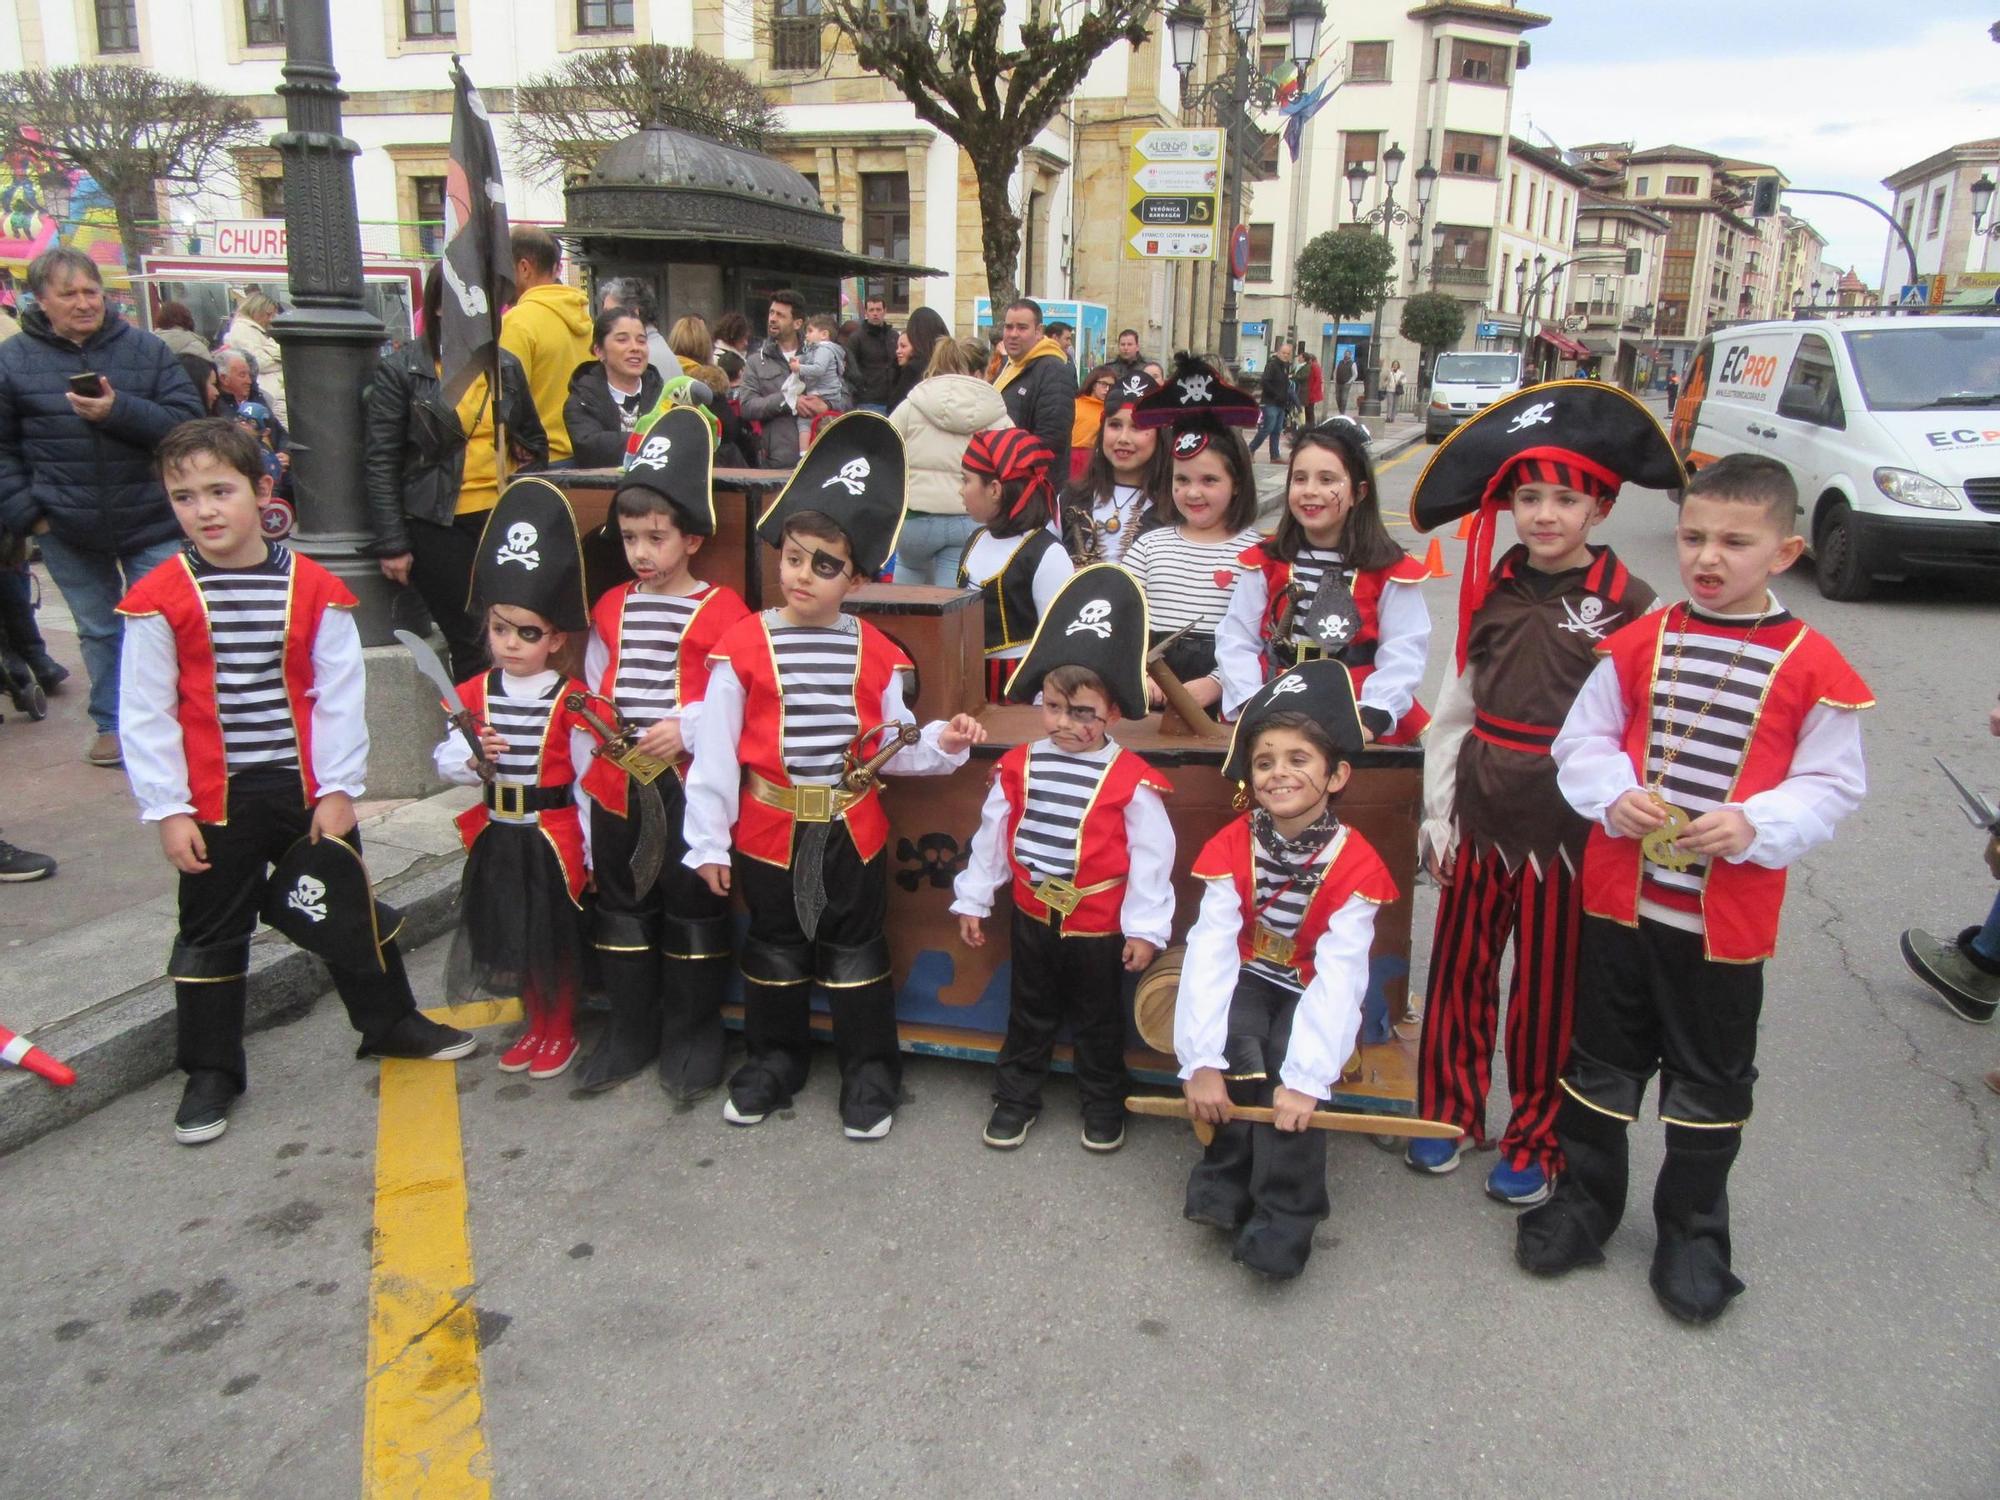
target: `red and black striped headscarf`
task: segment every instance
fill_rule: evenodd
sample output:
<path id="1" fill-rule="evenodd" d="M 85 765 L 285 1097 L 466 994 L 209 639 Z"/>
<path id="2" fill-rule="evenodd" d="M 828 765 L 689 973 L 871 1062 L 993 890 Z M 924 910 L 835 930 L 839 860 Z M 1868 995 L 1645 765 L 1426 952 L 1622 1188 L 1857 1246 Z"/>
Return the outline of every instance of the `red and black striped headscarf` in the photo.
<path id="1" fill-rule="evenodd" d="M 1021 480 L 1021 491 L 1006 513 L 1009 518 L 1018 515 L 1039 493 L 1052 516 L 1056 513 L 1057 497 L 1049 476 L 1055 460 L 1048 447 L 1030 431 L 1018 428 L 976 432 L 969 441 L 961 465 L 966 471 L 1003 484 Z"/>

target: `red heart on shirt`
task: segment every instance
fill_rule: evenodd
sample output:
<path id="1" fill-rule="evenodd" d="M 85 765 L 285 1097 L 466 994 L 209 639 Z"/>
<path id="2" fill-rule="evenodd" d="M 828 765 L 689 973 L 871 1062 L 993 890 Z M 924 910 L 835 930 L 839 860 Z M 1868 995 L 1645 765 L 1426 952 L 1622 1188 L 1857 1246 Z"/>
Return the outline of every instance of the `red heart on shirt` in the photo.
<path id="1" fill-rule="evenodd" d="M 1211 574 L 1218 589 L 1228 590 L 1232 588 L 1237 576 L 1236 569 L 1218 569 Z"/>

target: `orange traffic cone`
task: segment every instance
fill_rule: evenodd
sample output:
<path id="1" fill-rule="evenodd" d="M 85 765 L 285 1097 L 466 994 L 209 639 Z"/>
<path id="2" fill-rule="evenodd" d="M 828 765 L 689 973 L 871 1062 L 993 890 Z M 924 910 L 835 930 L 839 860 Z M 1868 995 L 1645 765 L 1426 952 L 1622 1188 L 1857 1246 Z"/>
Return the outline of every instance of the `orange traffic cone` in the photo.
<path id="1" fill-rule="evenodd" d="M 39 1075 L 52 1085 L 65 1088 L 74 1084 L 77 1076 L 72 1069 L 26 1039 L 0 1024 L 0 1062 L 24 1068 Z"/>
<path id="2" fill-rule="evenodd" d="M 1456 540 L 1468 540 L 1473 534 L 1476 522 L 1476 513 L 1469 512 L 1460 519 L 1454 538 Z"/>
<path id="3" fill-rule="evenodd" d="M 1434 537 L 1430 542 L 1424 562 L 1427 578 L 1442 578 L 1451 576 L 1443 561 L 1441 545 L 1438 539 Z"/>

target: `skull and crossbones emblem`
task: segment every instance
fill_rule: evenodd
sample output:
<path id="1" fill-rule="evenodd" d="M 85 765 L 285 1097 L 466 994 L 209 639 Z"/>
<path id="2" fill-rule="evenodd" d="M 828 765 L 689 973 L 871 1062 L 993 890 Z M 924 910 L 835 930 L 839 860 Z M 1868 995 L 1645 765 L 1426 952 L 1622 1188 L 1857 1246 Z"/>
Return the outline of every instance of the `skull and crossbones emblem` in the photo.
<path id="1" fill-rule="evenodd" d="M 1068 625 L 1065 631 L 1065 637 L 1082 632 L 1090 633 L 1102 640 L 1108 640 L 1112 633 L 1110 622 L 1111 606 L 1105 599 L 1094 599 L 1085 603 L 1080 610 L 1077 618 Z"/>
<path id="2" fill-rule="evenodd" d="M 864 493 L 865 483 L 871 472 L 868 460 L 864 456 L 849 461 L 834 475 L 822 482 L 822 490 L 837 484 L 843 486 L 851 496 L 859 497 Z"/>
<path id="3" fill-rule="evenodd" d="M 1508 429 L 1509 433 L 1518 433 L 1536 425 L 1552 425 L 1554 402 L 1539 402 L 1525 409 L 1514 418 Z"/>
<path id="4" fill-rule="evenodd" d="M 1199 402 L 1206 402 L 1210 399 L 1213 377 L 1208 375 L 1192 375 L 1179 378 L 1177 382 L 1180 392 L 1179 403 L 1184 405 Z"/>
<path id="5" fill-rule="evenodd" d="M 504 543 L 497 553 L 496 566 L 514 563 L 521 565 L 525 570 L 532 571 L 539 567 L 538 533 L 535 527 L 525 522 L 516 522 L 508 528 Z"/>
<path id="6" fill-rule="evenodd" d="M 1322 621 L 1315 632 L 1321 640 L 1331 644 L 1344 643 L 1351 633 L 1352 627 L 1349 619 L 1339 615 L 1330 615 Z"/>
<path id="7" fill-rule="evenodd" d="M 667 435 L 654 435 L 647 438 L 628 464 L 628 469 L 663 469 L 668 461 L 671 440 Z"/>
<path id="8" fill-rule="evenodd" d="M 328 914 L 325 899 L 326 887 L 322 881 L 307 875 L 301 875 L 287 898 L 287 905 L 315 923 L 323 922 Z"/>
<path id="9" fill-rule="evenodd" d="M 1568 619 L 1558 627 L 1565 632 L 1579 633 L 1598 640 L 1602 640 L 1609 625 L 1617 616 L 1604 614 L 1604 601 L 1594 596 L 1583 600 L 1580 606 L 1572 606 L 1566 598 L 1562 603 Z"/>
<path id="10" fill-rule="evenodd" d="M 1306 692 L 1309 686 L 1304 678 L 1296 674 L 1289 674 L 1279 678 L 1273 683 L 1270 695 L 1272 699 L 1288 695 Z"/>
<path id="11" fill-rule="evenodd" d="M 1174 456 L 1178 458 L 1190 458 L 1200 453 L 1207 446 L 1207 434 L 1197 431 L 1182 432 L 1176 439 L 1174 445 Z"/>
<path id="12" fill-rule="evenodd" d="M 1137 397 L 1146 395 L 1146 386 L 1150 383 L 1147 376 L 1135 373 L 1126 378 L 1121 388 L 1125 394 Z"/>

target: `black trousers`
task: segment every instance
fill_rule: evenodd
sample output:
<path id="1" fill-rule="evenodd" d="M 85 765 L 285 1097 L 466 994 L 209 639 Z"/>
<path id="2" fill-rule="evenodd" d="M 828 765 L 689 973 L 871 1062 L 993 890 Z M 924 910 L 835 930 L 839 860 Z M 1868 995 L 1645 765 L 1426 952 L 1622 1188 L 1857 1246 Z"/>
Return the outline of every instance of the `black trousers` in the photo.
<path id="1" fill-rule="evenodd" d="M 749 909 L 749 928 L 740 958 L 744 979 L 746 1061 L 730 1079 L 730 1095 L 740 1111 L 760 1113 L 784 1106 L 806 1081 L 811 1058 L 810 995 L 815 982 L 828 993 L 840 1074 L 843 1124 L 865 1129 L 895 1109 L 900 1094 L 901 1064 L 885 927 L 887 898 L 886 853 L 863 862 L 843 820 L 830 827 L 821 863 L 827 902 L 813 938 L 806 938 L 795 910 L 795 869 L 785 869 L 739 854 L 734 864 L 736 883 Z"/>
<path id="2" fill-rule="evenodd" d="M 716 897 L 699 875 L 681 862 L 688 849 L 684 838 L 685 794 L 680 778 L 669 770 L 653 784 L 661 795 L 666 831 L 665 854 L 659 877 L 643 898 L 634 892 L 630 863 L 642 827 L 635 803 L 628 800 L 629 817 L 621 817 L 593 801 L 591 805 L 591 861 L 598 910 L 640 916 L 660 913 L 693 921 L 728 917 L 728 899 Z M 634 799 L 642 794 L 636 786 L 629 795 Z"/>
<path id="3" fill-rule="evenodd" d="M 243 772 L 230 779 L 226 824 L 201 824 L 209 870 L 179 876 L 179 928 L 168 970 L 176 982 L 177 1066 L 186 1072 L 219 1071 L 233 1077 L 239 1090 L 248 1085 L 243 1038 L 250 940 L 255 932 L 271 866 L 309 829 L 311 813 L 302 803 L 299 775 L 291 769 Z M 381 1038 L 415 1006 L 398 947 L 392 940 L 382 946 L 386 970 L 328 965 L 332 982 L 365 1046 Z M 350 840 L 359 848 L 358 829 Z"/>
<path id="4" fill-rule="evenodd" d="M 1122 935 L 1062 936 L 1052 924 L 1013 909 L 1010 927 L 1011 957 L 1010 1011 L 1007 1032 L 996 1061 L 995 1100 L 1038 1112 L 1058 1030 L 1066 1019 L 1071 1027 L 1074 1071 L 1086 1121 L 1122 1119 L 1129 1082 L 1124 1059 L 1125 1024 L 1122 985 Z"/>
<path id="5" fill-rule="evenodd" d="M 461 682 L 479 674 L 489 665 L 483 618 L 468 611 L 467 600 L 477 547 L 490 511 L 480 511 L 457 517 L 450 525 L 440 525 L 412 517 L 404 518 L 412 555 L 410 580 L 446 641 L 453 680 Z"/>
<path id="6" fill-rule="evenodd" d="M 1702 936 L 1642 918 L 1635 929 L 1589 916 L 1582 937 L 1576 1023 L 1556 1130 L 1566 1163 L 1554 1199 L 1522 1220 L 1518 1253 L 1531 1269 L 1561 1269 L 1532 1263 L 1537 1256 L 1561 1259 L 1603 1245 L 1622 1219 L 1629 1183 L 1627 1136 L 1648 1080 L 1657 1070 L 1666 1152 L 1653 1197 L 1658 1240 L 1652 1275 L 1654 1290 L 1671 1311 L 1697 1322 L 1713 1316 L 1743 1287 L 1731 1270 L 1727 1180 L 1752 1109 L 1757 1031 L 1763 992 L 1762 964 L 1716 963 L 1704 958 Z"/>
<path id="7" fill-rule="evenodd" d="M 1281 1132 L 1271 1125 L 1234 1121 L 1219 1128 L 1190 1176 L 1186 1196 L 1186 1216 L 1219 1227 L 1239 1227 L 1238 1254 L 1277 1274 L 1296 1274 L 1310 1256 L 1314 1227 L 1330 1213 L 1326 1181 L 1326 1137 L 1324 1131 Z M 1269 1107 L 1273 1101 L 1300 994 L 1242 970 L 1230 1007 L 1226 1047 L 1228 1091 L 1233 1104 Z"/>

